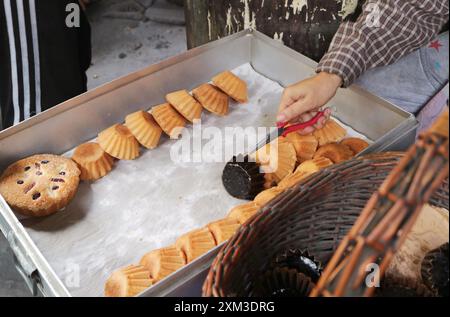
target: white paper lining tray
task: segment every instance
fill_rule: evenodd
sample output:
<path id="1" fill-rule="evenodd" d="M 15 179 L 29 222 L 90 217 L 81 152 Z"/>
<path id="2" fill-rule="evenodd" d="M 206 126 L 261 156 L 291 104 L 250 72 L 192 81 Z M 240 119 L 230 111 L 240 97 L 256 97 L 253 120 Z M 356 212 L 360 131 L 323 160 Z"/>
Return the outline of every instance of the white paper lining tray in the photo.
<path id="1" fill-rule="evenodd" d="M 164 140 L 161 147 L 153 151 L 144 152 L 142 157 L 134 162 L 119 162 L 114 171 L 103 180 L 92 184 L 82 184 L 74 201 L 65 211 L 45 219 L 20 221 L 0 197 L 0 228 L 7 237 L 16 256 L 18 267 L 31 286 L 48 296 L 94 296 L 101 295 L 105 278 L 111 273 L 111 269 L 137 262 L 145 252 L 173 243 L 178 235 L 225 216 L 229 208 L 241 202 L 228 196 L 222 187 L 220 174 L 225 164 L 173 166 L 168 153 L 172 141 Z M 245 31 L 186 53 L 120 79 L 64 103 L 19 125 L 0 133 L 0 168 L 4 169 L 11 162 L 36 153 L 63 153 L 96 136 L 98 132 L 122 120 L 127 114 L 162 102 L 166 93 L 180 89 L 191 89 L 208 80 L 218 72 L 250 63 L 257 72 L 286 86 L 313 74 L 315 63 L 301 55 L 256 32 Z M 402 150 L 413 142 L 417 123 L 413 116 L 357 88 L 339 91 L 332 104 L 337 107 L 336 118 L 375 141 L 368 150 Z M 262 97 L 248 105 L 232 105 L 230 116 L 219 119 L 205 112 L 203 125 L 219 126 L 273 126 L 280 91 L 260 91 L 263 87 L 249 81 L 250 95 Z M 208 255 L 189 265 L 149 290 L 145 295 L 199 295 L 203 275 L 216 251 L 212 250 Z M 158 171 L 159 178 L 152 182 L 148 176 L 153 171 Z M 99 209 L 94 211 L 90 209 L 94 201 Z"/>

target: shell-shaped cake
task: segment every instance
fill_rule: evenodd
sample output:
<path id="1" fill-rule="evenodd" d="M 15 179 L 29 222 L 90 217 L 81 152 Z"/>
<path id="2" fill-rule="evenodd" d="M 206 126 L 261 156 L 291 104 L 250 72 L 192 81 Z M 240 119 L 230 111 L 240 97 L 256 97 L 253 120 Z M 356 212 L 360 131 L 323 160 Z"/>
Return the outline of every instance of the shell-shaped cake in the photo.
<path id="1" fill-rule="evenodd" d="M 248 100 L 248 91 L 246 82 L 241 79 L 229 71 L 225 71 L 215 76 L 212 80 L 214 84 L 229 96 L 236 101 L 240 103 L 246 103 Z"/>
<path id="2" fill-rule="evenodd" d="M 113 169 L 114 159 L 107 153 L 96 143 L 86 143 L 77 147 L 72 158 L 78 165 L 81 171 L 80 178 L 81 180 L 90 181 L 97 180 L 105 176 Z"/>
<path id="3" fill-rule="evenodd" d="M 153 149 L 157 147 L 162 134 L 162 130 L 156 122 L 150 113 L 143 111 L 138 111 L 127 116 L 125 120 L 125 124 L 141 145 L 148 149 Z"/>
<path id="4" fill-rule="evenodd" d="M 135 296 L 152 286 L 153 282 L 150 276 L 149 271 L 142 266 L 131 265 L 125 268 L 119 270 L 115 272 L 110 276 L 105 285 L 105 296 L 110 297 L 131 297 Z"/>
<path id="5" fill-rule="evenodd" d="M 232 237 L 240 227 L 240 223 L 235 219 L 227 218 L 211 223 L 207 226 L 213 235 L 215 239 L 217 245 L 218 245 L 226 241 Z"/>
<path id="6" fill-rule="evenodd" d="M 185 90 L 180 90 L 166 95 L 167 102 L 171 104 L 184 118 L 191 122 L 201 119 L 202 109 L 202 105 L 193 97 Z"/>
<path id="7" fill-rule="evenodd" d="M 366 141 L 362 139 L 358 138 L 348 138 L 341 141 L 342 146 L 343 145 L 345 145 L 349 147 L 355 155 L 359 154 L 361 152 L 366 149 L 369 145 L 370 144 Z"/>
<path id="8" fill-rule="evenodd" d="M 347 133 L 345 129 L 341 126 L 334 120 L 333 119 L 329 119 L 326 123 L 324 127 L 321 129 L 314 131 L 313 134 L 317 139 L 319 143 L 319 147 L 330 143 L 340 142 L 345 137 Z"/>
<path id="9" fill-rule="evenodd" d="M 216 246 L 215 240 L 212 234 L 207 227 L 201 229 L 192 231 L 180 237 L 176 242 L 176 247 L 182 251 L 183 251 L 186 257 L 187 263 L 191 262 L 202 255 L 208 252 Z"/>
<path id="10" fill-rule="evenodd" d="M 100 133 L 98 136 L 98 142 L 102 149 L 111 156 L 121 160 L 131 160 L 135 159 L 140 156 L 139 149 L 139 143 L 128 128 L 124 125 L 116 124 Z"/>
<path id="11" fill-rule="evenodd" d="M 275 177 L 274 173 L 265 173 L 264 176 L 265 181 L 264 184 L 264 189 L 268 189 L 272 188 L 277 185 L 276 176 Z"/>
<path id="12" fill-rule="evenodd" d="M 179 249 L 174 246 L 168 247 L 152 251 L 143 256 L 140 262 L 140 264 L 146 268 L 150 272 L 150 276 L 155 282 L 159 281 L 181 268 L 186 264 L 186 260 L 183 252 Z"/>
<path id="13" fill-rule="evenodd" d="M 304 172 L 293 172 L 295 173 L 291 173 L 287 176 L 279 183 L 277 187 L 280 189 L 284 190 L 285 189 L 290 188 L 296 185 L 302 180 L 308 177 L 312 173 Z"/>
<path id="14" fill-rule="evenodd" d="M 330 143 L 320 147 L 317 151 L 314 157 L 316 158 L 323 157 L 330 159 L 333 163 L 340 163 L 346 161 L 350 159 L 354 156 L 353 152 L 348 146 L 341 144 L 334 143 Z"/>
<path id="15" fill-rule="evenodd" d="M 172 139 L 177 139 L 180 135 L 183 129 L 186 125 L 186 121 L 183 116 L 178 113 L 169 103 L 165 103 L 154 107 L 150 110 L 153 117 L 158 124 L 167 135 Z"/>
<path id="16" fill-rule="evenodd" d="M 229 106 L 229 100 L 228 96 L 219 90 L 211 84 L 206 83 L 198 87 L 192 91 L 193 95 L 200 103 L 204 108 L 210 112 L 219 116 L 224 116 L 228 114 Z"/>
<path id="17" fill-rule="evenodd" d="M 297 155 L 297 159 L 300 163 L 313 158 L 316 151 L 318 147 L 318 141 L 315 136 L 311 135 L 301 135 L 295 132 L 287 135 L 286 140 L 293 144 Z"/>
<path id="18" fill-rule="evenodd" d="M 311 160 L 306 161 L 300 164 L 297 168 L 295 172 L 296 173 L 306 173 L 310 174 L 315 173 L 323 169 L 332 165 L 333 165 L 333 163 L 330 159 L 323 157 L 318 157 Z"/>
<path id="19" fill-rule="evenodd" d="M 281 193 L 284 191 L 280 188 L 276 187 L 271 187 L 273 188 L 267 189 L 263 191 L 255 197 L 254 201 L 257 205 L 262 206 L 266 205 L 269 202 Z"/>
<path id="20" fill-rule="evenodd" d="M 282 136 L 278 140 L 274 141 L 259 149 L 255 154 L 256 161 L 266 173 L 273 173 L 276 182 L 278 183 L 285 177 L 290 173 L 294 171 L 297 161 L 297 155 L 294 147 L 291 143 L 286 141 Z"/>
<path id="21" fill-rule="evenodd" d="M 240 224 L 243 224 L 254 215 L 255 215 L 260 208 L 255 202 L 249 202 L 235 207 L 229 212 L 228 217 L 228 218 L 237 220 Z"/>

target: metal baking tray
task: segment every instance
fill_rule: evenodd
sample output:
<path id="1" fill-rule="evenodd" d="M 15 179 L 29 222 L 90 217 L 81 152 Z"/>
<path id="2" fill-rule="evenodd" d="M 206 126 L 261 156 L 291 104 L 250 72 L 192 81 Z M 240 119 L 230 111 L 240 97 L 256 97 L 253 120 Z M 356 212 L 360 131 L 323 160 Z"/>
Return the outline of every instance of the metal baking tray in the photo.
<path id="1" fill-rule="evenodd" d="M 121 122 L 127 114 L 161 103 L 166 93 L 180 89 L 190 89 L 210 80 L 216 73 L 248 63 L 260 74 L 285 86 L 313 75 L 316 63 L 304 56 L 286 47 L 281 43 L 254 30 L 247 30 L 192 50 L 121 78 L 63 103 L 16 126 L 0 132 L 0 171 L 11 163 L 24 157 L 38 153 L 56 153 L 63 154 L 84 142 L 95 138 L 98 132 L 116 123 Z M 414 116 L 356 86 L 340 90 L 332 102 L 338 108 L 334 115 L 342 122 L 375 141 L 365 152 L 392 150 L 403 150 L 413 143 L 418 125 Z M 74 295 L 66 286 L 61 276 L 57 274 L 52 266 L 44 255 L 48 250 L 38 249 L 39 242 L 32 239 L 29 231 L 12 211 L 0 195 L 0 228 L 8 240 L 13 251 L 17 268 L 35 294 L 40 293 L 45 296 L 70 296 Z M 201 285 L 212 260 L 220 247 L 217 248 L 188 265 L 146 291 L 140 296 L 197 296 L 201 294 Z M 133 250 L 136 257 L 143 255 L 143 250 Z M 244 119 L 234 124 L 247 125 Z M 260 118 L 259 122 L 271 123 Z M 83 218 L 77 224 L 83 226 Z"/>

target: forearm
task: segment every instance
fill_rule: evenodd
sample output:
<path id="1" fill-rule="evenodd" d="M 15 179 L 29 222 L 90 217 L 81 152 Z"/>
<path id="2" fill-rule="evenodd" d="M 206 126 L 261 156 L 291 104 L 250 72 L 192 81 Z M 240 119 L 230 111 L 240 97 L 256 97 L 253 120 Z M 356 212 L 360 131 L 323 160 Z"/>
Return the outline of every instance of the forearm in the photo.
<path id="1" fill-rule="evenodd" d="M 436 36 L 448 19 L 449 6 L 447 0 L 411 0 L 407 1 L 393 0 L 385 0 L 383 1 L 368 1 L 363 8 L 363 12 L 356 22 L 346 22 L 341 25 L 330 46 L 329 52 L 324 56 L 317 68 L 317 72 L 324 72 L 337 75 L 342 78 L 344 87 L 348 86 L 365 71 L 372 68 L 391 64 L 403 56 L 423 46 Z M 370 19 L 376 16 L 376 11 L 370 9 L 376 8 L 374 4 L 379 7 L 379 25 L 372 25 L 378 21 Z"/>

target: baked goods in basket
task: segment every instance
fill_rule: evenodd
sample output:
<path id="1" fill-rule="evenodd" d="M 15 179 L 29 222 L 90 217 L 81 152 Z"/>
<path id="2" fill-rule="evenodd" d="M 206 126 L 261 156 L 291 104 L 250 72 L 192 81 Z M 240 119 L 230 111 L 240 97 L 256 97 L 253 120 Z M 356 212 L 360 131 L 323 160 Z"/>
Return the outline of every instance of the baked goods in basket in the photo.
<path id="1" fill-rule="evenodd" d="M 135 159 L 140 155 L 139 150 L 139 144 L 138 142 L 131 132 L 126 126 L 120 124 L 116 124 L 111 127 L 101 132 L 98 136 L 98 142 L 102 149 L 113 157 L 122 160 L 131 160 Z"/>
<path id="2" fill-rule="evenodd" d="M 72 157 L 72 160 L 77 163 L 79 168 L 81 172 L 80 177 L 81 180 L 88 181 L 98 180 L 106 175 L 113 169 L 114 159 L 107 153 L 96 143 L 86 143 L 77 147 Z"/>
<path id="3" fill-rule="evenodd" d="M 260 164 L 262 169 L 267 173 L 273 173 L 274 178 L 277 183 L 279 182 L 290 173 L 294 171 L 297 161 L 297 155 L 294 146 L 284 138 L 281 137 L 276 140 L 257 150 L 254 155 L 257 163 Z"/>
<path id="4" fill-rule="evenodd" d="M 181 268 L 186 264 L 185 254 L 179 249 L 174 246 L 168 247 L 152 251 L 143 256 L 140 262 L 140 264 L 148 270 L 152 279 L 153 279 L 155 283 L 159 281 Z"/>
<path id="5" fill-rule="evenodd" d="M 310 173 L 315 173 L 323 169 L 332 165 L 333 165 L 333 163 L 330 159 L 323 157 L 318 157 L 311 160 L 308 160 L 300 164 L 297 168 L 295 172 L 296 173 L 307 173 L 312 174 Z"/>
<path id="6" fill-rule="evenodd" d="M 355 155 L 359 154 L 361 152 L 366 149 L 369 145 L 365 140 L 358 138 L 348 138 L 341 141 L 341 144 L 348 146 L 352 151 L 354 154 Z"/>
<path id="7" fill-rule="evenodd" d="M 180 135 L 183 129 L 186 125 L 186 121 L 183 116 L 178 113 L 169 103 L 165 103 L 154 107 L 150 111 L 153 116 L 155 120 L 166 134 L 172 139 L 177 139 Z"/>
<path id="8" fill-rule="evenodd" d="M 185 90 L 181 90 L 168 94 L 166 97 L 167 102 L 171 104 L 174 108 L 190 122 L 201 119 L 202 107 L 200 103 Z"/>
<path id="9" fill-rule="evenodd" d="M 105 285 L 105 296 L 110 297 L 131 297 L 135 296 L 152 286 L 153 282 L 150 276 L 149 271 L 142 266 L 131 265 L 125 268 L 119 270 L 115 272 L 110 276 Z"/>
<path id="10" fill-rule="evenodd" d="M 241 79 L 229 71 L 225 71 L 215 76 L 212 80 L 215 85 L 232 98 L 236 101 L 240 103 L 244 103 L 248 101 L 248 93 L 247 84 Z"/>
<path id="11" fill-rule="evenodd" d="M 18 161 L 9 166 L 3 173 L 0 179 L 0 193 L 11 207 L 18 212 L 25 215 L 38 217 L 50 215 L 66 207 L 75 195 L 78 188 L 80 171 L 76 163 L 69 159 L 64 157 L 48 154 L 42 154 L 29 157 Z"/>
<path id="12" fill-rule="evenodd" d="M 125 124 L 141 145 L 148 149 L 153 149 L 157 147 L 162 133 L 162 129 L 160 127 L 156 122 L 150 113 L 142 111 L 138 111 L 127 116 L 125 120 Z"/>
<path id="13" fill-rule="evenodd" d="M 198 87 L 192 91 L 193 95 L 200 103 L 204 108 L 214 114 L 220 116 L 224 116 L 228 114 L 229 106 L 229 99 L 227 95 L 222 92 L 212 85 L 207 83 Z"/>
<path id="14" fill-rule="evenodd" d="M 224 242 L 231 238 L 239 228 L 240 227 L 240 223 L 235 219 L 227 218 L 221 220 L 210 223 L 207 227 L 210 230 L 214 237 L 217 245 L 219 245 Z"/>
<path id="15" fill-rule="evenodd" d="M 300 163 L 313 158 L 316 151 L 318 147 L 318 141 L 315 136 L 311 135 L 301 135 L 295 132 L 287 135 L 286 140 L 293 144 L 295 150 L 297 155 L 297 161 Z"/>
<path id="16" fill-rule="evenodd" d="M 339 142 L 344 139 L 347 133 L 347 131 L 334 120 L 333 119 L 329 119 L 326 123 L 324 127 L 321 129 L 314 131 L 313 134 L 317 139 L 319 143 L 319 147 L 330 143 L 334 143 Z"/>
<path id="17" fill-rule="evenodd" d="M 229 212 L 228 217 L 228 218 L 237 220 L 240 224 L 243 224 L 254 215 L 255 215 L 260 208 L 255 202 L 249 202 L 235 207 Z"/>
<path id="18" fill-rule="evenodd" d="M 330 159 L 333 163 L 340 163 L 346 161 L 350 159 L 354 156 L 353 151 L 348 147 L 346 145 L 334 143 L 330 143 L 320 147 L 317 151 L 314 157 L 314 158 L 318 158 L 323 157 Z"/>
<path id="19" fill-rule="evenodd" d="M 189 263 L 212 249 L 216 246 L 215 240 L 212 234 L 208 228 L 204 228 L 187 233 L 179 238 L 176 242 L 176 247 L 182 251 L 183 251 L 186 257 L 187 263 Z"/>

